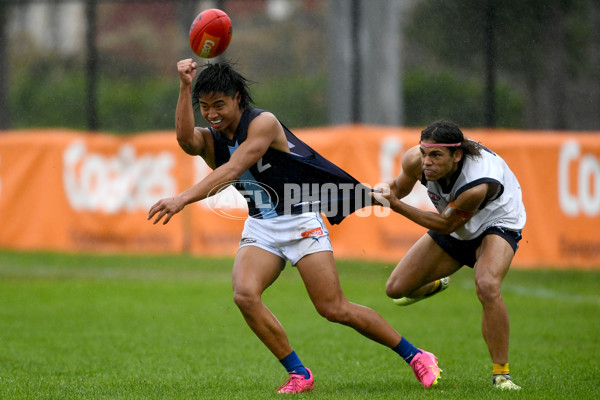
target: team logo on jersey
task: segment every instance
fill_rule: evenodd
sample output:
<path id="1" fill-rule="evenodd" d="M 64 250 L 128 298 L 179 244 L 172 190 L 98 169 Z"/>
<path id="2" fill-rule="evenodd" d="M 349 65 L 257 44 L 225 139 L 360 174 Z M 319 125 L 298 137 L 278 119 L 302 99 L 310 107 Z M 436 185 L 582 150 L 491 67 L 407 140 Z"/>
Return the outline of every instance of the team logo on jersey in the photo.
<path id="1" fill-rule="evenodd" d="M 430 199 L 434 205 L 437 205 L 441 199 L 441 197 L 434 193 L 430 191 L 427 192 L 427 193 Z"/>
<path id="2" fill-rule="evenodd" d="M 247 216 L 259 218 L 270 218 L 277 215 L 275 209 L 279 201 L 277 194 L 270 186 L 252 180 L 235 180 L 215 188 L 209 192 L 208 197 L 205 201 L 206 206 L 212 211 L 222 216 L 232 219 L 246 220 Z M 248 209 L 248 204 L 253 204 L 253 210 L 246 215 L 241 215 L 238 211 L 241 209 Z"/>

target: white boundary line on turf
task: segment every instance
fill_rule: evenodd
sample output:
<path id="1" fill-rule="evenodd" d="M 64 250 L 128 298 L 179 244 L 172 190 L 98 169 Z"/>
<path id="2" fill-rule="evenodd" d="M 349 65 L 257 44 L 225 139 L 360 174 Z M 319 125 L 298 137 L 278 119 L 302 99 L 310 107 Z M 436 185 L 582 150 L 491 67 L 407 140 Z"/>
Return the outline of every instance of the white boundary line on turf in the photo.
<path id="1" fill-rule="evenodd" d="M 503 293 L 512 293 L 526 297 L 530 297 L 553 300 L 600 305 L 600 296 L 586 295 L 572 294 L 551 290 L 541 287 L 532 287 L 510 284 L 503 284 L 502 289 Z M 474 283 L 470 282 L 463 285 L 465 289 L 474 290 Z"/>

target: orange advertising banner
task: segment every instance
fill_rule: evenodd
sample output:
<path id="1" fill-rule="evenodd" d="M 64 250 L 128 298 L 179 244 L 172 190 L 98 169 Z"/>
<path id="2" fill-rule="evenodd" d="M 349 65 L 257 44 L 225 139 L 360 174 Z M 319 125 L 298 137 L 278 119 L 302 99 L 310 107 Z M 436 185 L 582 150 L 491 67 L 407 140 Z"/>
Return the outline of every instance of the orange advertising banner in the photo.
<path id="1" fill-rule="evenodd" d="M 188 156 L 179 148 L 173 132 L 154 132 L 125 136 L 65 130 L 0 131 L 0 213 L 3 223 L 0 232 L 0 248 L 24 250 L 47 250 L 84 252 L 181 253 L 218 256 L 235 254 L 247 211 L 245 200 L 231 188 L 214 197 L 188 206 L 167 225 L 152 225 L 146 218 L 149 207 L 157 200 L 180 192 L 211 173 L 201 158 Z M 465 135 L 484 144 L 504 158 L 520 181 L 527 213 L 527 222 L 521 243 L 513 264 L 519 267 L 600 268 L 600 132 L 587 133 L 465 129 Z M 371 186 L 387 181 L 399 173 L 401 158 L 405 151 L 418 143 L 420 129 L 353 125 L 294 130 L 297 135 L 324 156 L 344 169 L 360 181 Z M 367 207 L 356 212 L 338 225 L 329 227 L 336 257 L 397 262 L 417 239 L 425 233 L 425 229 L 400 216 L 380 207 Z M 417 184 L 412 194 L 403 200 L 419 208 L 434 210 L 423 187 Z"/>

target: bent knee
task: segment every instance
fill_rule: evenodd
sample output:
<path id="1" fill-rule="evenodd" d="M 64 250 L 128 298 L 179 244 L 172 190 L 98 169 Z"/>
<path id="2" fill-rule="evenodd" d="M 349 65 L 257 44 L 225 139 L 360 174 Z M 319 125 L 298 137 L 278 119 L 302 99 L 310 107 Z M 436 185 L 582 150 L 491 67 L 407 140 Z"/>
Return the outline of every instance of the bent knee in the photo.
<path id="1" fill-rule="evenodd" d="M 349 313 L 348 308 L 343 305 L 333 304 L 327 304 L 316 307 L 319 314 L 326 319 L 331 322 L 345 324 L 349 321 Z"/>
<path id="2" fill-rule="evenodd" d="M 261 301 L 259 295 L 252 294 L 243 292 L 236 292 L 233 296 L 234 303 L 237 305 L 240 310 L 248 309 L 256 306 Z"/>
<path id="3" fill-rule="evenodd" d="M 476 292 L 479 299 L 482 303 L 492 302 L 497 300 L 501 298 L 501 282 L 494 279 L 482 278 L 475 281 L 476 288 Z"/>
<path id="4" fill-rule="evenodd" d="M 409 292 L 408 288 L 404 285 L 403 285 L 397 280 L 393 280 L 389 279 L 386 283 L 385 289 L 387 297 L 394 298 L 400 298 L 406 296 Z"/>

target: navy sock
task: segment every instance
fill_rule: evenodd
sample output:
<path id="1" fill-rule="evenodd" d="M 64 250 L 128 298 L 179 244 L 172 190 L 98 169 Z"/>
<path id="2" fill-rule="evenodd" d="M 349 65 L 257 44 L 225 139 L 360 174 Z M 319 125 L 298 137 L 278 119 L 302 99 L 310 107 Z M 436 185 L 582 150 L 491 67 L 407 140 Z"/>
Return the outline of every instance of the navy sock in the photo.
<path id="1" fill-rule="evenodd" d="M 422 351 L 412 345 L 409 341 L 402 337 L 401 341 L 396 347 L 392 348 L 395 352 L 399 354 L 407 363 L 410 363 L 416 354 L 422 353 Z"/>
<path id="2" fill-rule="evenodd" d="M 308 372 L 294 351 L 288 355 L 279 360 L 285 368 L 289 374 L 294 374 L 303 375 L 307 380 L 310 376 Z"/>

